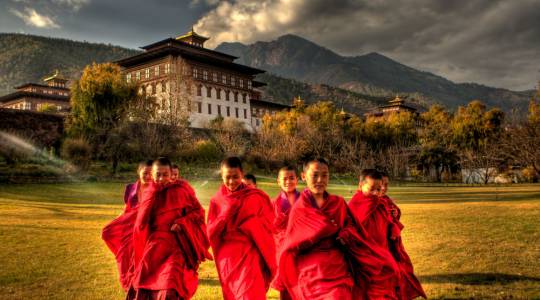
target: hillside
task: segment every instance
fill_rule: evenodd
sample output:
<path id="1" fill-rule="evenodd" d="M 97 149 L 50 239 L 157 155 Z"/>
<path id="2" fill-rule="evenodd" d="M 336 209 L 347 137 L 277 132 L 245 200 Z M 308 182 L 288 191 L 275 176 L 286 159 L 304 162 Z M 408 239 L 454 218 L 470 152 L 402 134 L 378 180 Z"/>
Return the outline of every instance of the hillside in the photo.
<path id="1" fill-rule="evenodd" d="M 12 92 L 14 87 L 28 82 L 40 83 L 45 76 L 49 75 L 56 69 L 60 70 L 62 75 L 70 79 L 79 77 L 84 67 L 93 62 L 102 62 L 111 61 L 136 54 L 138 51 L 110 45 L 74 41 L 62 39 L 28 35 L 0 33 L 0 96 Z"/>
<path id="2" fill-rule="evenodd" d="M 363 94 L 387 96 L 396 93 L 416 94 L 423 102 L 437 102 L 452 108 L 465 104 L 474 99 L 479 99 L 491 106 L 499 106 L 505 110 L 509 110 L 516 107 L 522 109 L 526 108 L 532 92 L 517 92 L 504 89 L 494 88 L 472 83 L 458 84 L 432 73 L 420 71 L 395 61 L 378 53 L 374 53 L 353 57 L 344 57 L 301 37 L 289 34 L 269 42 L 259 42 L 249 45 L 238 43 L 224 43 L 218 46 L 216 50 L 241 57 L 240 62 L 255 67 L 264 69 L 276 75 L 309 83 L 324 84 L 345 89 Z"/>

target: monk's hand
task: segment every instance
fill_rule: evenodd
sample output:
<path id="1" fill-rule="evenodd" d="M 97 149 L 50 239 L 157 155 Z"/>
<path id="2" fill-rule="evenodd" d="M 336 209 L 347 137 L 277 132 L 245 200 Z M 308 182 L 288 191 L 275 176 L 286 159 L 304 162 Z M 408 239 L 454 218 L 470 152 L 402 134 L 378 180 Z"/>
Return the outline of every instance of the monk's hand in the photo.
<path id="1" fill-rule="evenodd" d="M 181 229 L 180 225 L 176 224 L 178 223 L 173 223 L 173 224 L 170 229 L 172 231 L 181 231 Z"/>

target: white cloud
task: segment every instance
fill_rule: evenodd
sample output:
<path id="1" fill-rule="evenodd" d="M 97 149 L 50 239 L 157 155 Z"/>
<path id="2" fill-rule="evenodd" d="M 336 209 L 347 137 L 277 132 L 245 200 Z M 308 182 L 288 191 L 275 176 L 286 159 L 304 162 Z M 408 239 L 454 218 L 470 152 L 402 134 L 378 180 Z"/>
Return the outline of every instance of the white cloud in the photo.
<path id="1" fill-rule="evenodd" d="M 61 28 L 53 19 L 48 16 L 39 14 L 34 8 L 25 7 L 24 12 L 15 9 L 11 9 L 10 12 L 16 16 L 22 19 L 27 25 L 40 28 Z"/>
<path id="2" fill-rule="evenodd" d="M 70 8 L 75 11 L 77 11 L 81 8 L 86 5 L 91 1 L 89 0 L 52 0 L 53 2 L 57 4 L 66 6 Z"/>

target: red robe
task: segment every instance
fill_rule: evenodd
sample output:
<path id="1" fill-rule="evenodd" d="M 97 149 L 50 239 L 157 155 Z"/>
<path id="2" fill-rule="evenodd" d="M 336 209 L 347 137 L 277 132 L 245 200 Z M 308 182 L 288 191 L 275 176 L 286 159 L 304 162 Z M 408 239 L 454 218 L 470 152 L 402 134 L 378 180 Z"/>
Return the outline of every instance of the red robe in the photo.
<path id="1" fill-rule="evenodd" d="M 387 200 L 376 196 L 365 196 L 360 190 L 353 197 L 349 203 L 349 208 L 357 226 L 358 238 L 362 240 L 367 248 L 375 251 L 364 251 L 361 255 L 353 256 L 359 262 L 355 268 L 358 285 L 355 292 L 359 298 L 376 299 L 413 299 L 419 296 L 426 297 L 418 281 L 410 272 L 415 281 L 412 285 L 404 284 L 405 280 L 400 261 L 396 259 L 392 250 L 394 243 L 399 236 L 402 226 L 397 219 L 392 217 L 391 212 L 393 208 L 389 206 Z M 380 261 L 381 268 L 367 268 L 361 261 Z M 411 272 L 413 265 L 408 261 Z M 405 251 L 401 243 L 401 251 Z"/>
<path id="2" fill-rule="evenodd" d="M 338 232 L 344 228 L 350 226 L 350 220 L 347 213 L 347 207 L 344 199 L 338 196 L 325 194 L 326 200 L 322 207 L 318 208 L 310 191 L 306 189 L 301 194 L 299 198 L 291 210 L 285 235 L 283 247 L 279 262 L 279 276 L 294 299 L 329 299 L 344 300 L 351 299 L 351 292 L 353 284 L 353 280 L 345 254 L 337 239 Z"/>
<path id="3" fill-rule="evenodd" d="M 108 225 L 103 231 L 103 238 L 116 257 L 117 261 L 128 262 L 129 268 L 119 267 L 122 279 L 122 284 L 125 289 L 160 291 L 174 290 L 181 299 L 190 299 L 195 292 L 198 284 L 197 269 L 200 262 L 211 257 L 208 251 L 209 243 L 205 235 L 204 212 L 198 201 L 192 188 L 184 181 L 176 181 L 164 187 L 151 183 L 145 190 L 136 210 L 129 210 Z M 174 223 L 179 224 L 183 231 L 174 232 L 169 229 Z M 133 249 L 130 251 L 118 251 L 118 249 Z M 126 236 L 131 231 L 131 238 Z"/>
<path id="4" fill-rule="evenodd" d="M 242 184 L 236 191 L 230 192 L 223 184 L 211 200 L 208 217 L 208 235 L 213 251 L 222 288 L 222 292 L 225 300 L 238 299 L 265 299 L 267 291 L 276 269 L 275 248 L 271 230 L 273 219 L 272 209 L 269 197 L 259 189 L 248 187 Z"/>
<path id="5" fill-rule="evenodd" d="M 285 234 L 288 222 L 290 212 L 292 207 L 289 202 L 288 197 L 286 193 L 282 191 L 274 200 L 272 203 L 274 210 L 274 221 L 273 226 L 274 239 L 276 247 L 276 261 L 278 261 L 281 254 L 281 250 L 284 243 Z M 286 287 L 281 281 L 279 277 L 279 269 L 272 283 L 272 287 L 281 292 L 281 299 L 289 299 L 290 297 L 288 294 Z M 299 199 L 300 194 L 299 192 L 295 190 L 295 201 Z"/>
<path id="6" fill-rule="evenodd" d="M 390 234 L 390 250 L 398 265 L 400 272 L 401 278 L 399 283 L 400 289 L 399 295 L 401 300 L 413 299 L 420 296 L 426 298 L 425 293 L 419 281 L 414 274 L 413 266 L 409 256 L 406 252 L 401 237 L 401 232 L 405 226 L 400 221 L 401 211 L 392 199 L 387 196 L 383 196 L 381 200 L 386 202 L 386 208 L 390 215 L 393 230 Z"/>

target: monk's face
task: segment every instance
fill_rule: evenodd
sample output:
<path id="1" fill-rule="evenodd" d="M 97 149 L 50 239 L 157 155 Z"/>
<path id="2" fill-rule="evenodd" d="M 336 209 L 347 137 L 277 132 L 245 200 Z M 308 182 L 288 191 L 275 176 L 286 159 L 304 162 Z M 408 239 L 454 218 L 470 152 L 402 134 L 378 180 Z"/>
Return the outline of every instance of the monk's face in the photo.
<path id="1" fill-rule="evenodd" d="M 381 180 L 374 179 L 370 177 L 366 177 L 362 182 L 361 181 L 360 188 L 363 194 L 367 196 L 372 195 L 378 196 L 380 195 L 381 185 Z"/>
<path id="2" fill-rule="evenodd" d="M 143 185 L 146 184 L 148 184 L 152 179 L 152 167 L 148 166 L 141 168 L 138 170 L 139 180 Z"/>
<path id="3" fill-rule="evenodd" d="M 282 191 L 289 193 L 293 192 L 295 191 L 297 187 L 298 179 L 295 171 L 283 170 L 285 171 L 280 171 L 278 177 L 277 181 Z"/>
<path id="4" fill-rule="evenodd" d="M 223 182 L 223 183 L 227 188 L 230 191 L 234 191 L 239 187 L 242 182 L 243 176 L 243 172 L 239 169 L 241 168 L 230 168 L 226 166 L 222 166 L 221 170 L 221 174 Z"/>
<path id="5" fill-rule="evenodd" d="M 171 171 L 171 180 L 177 180 L 179 177 L 179 169 L 177 168 L 172 168 Z"/>
<path id="6" fill-rule="evenodd" d="M 159 184 L 160 185 L 164 185 L 170 182 L 171 180 L 171 170 L 170 166 L 166 166 L 154 164 L 152 167 L 152 177 L 155 183 Z"/>
<path id="7" fill-rule="evenodd" d="M 386 195 L 388 190 L 389 178 L 385 176 L 382 179 L 381 183 L 380 194 L 381 197 Z"/>
<path id="8" fill-rule="evenodd" d="M 255 181 L 254 183 L 251 179 L 247 179 L 245 177 L 242 181 L 246 186 L 254 188 L 257 188 Z"/>
<path id="9" fill-rule="evenodd" d="M 309 164 L 308 169 L 302 173 L 302 178 L 306 183 L 308 189 L 315 195 L 322 195 L 326 190 L 329 180 L 329 170 L 327 165 L 318 162 L 314 162 Z"/>

